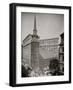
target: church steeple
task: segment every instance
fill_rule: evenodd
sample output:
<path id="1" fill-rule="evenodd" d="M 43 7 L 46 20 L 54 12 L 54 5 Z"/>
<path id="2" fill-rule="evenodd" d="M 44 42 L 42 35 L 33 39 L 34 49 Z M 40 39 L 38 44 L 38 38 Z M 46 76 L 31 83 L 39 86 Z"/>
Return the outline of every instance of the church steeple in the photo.
<path id="1" fill-rule="evenodd" d="M 34 24 L 33 35 L 37 35 L 37 31 L 36 22 L 36 15 L 34 15 Z"/>

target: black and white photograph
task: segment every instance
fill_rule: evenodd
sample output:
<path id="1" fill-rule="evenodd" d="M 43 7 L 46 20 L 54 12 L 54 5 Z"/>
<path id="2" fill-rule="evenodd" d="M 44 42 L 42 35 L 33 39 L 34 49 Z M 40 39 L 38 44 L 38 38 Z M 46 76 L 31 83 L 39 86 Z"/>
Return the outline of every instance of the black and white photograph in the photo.
<path id="1" fill-rule="evenodd" d="M 32 4 L 22 4 L 12 3 L 14 4 L 10 4 L 10 86 L 24 86 L 39 85 L 58 84 L 71 83 L 71 7 L 65 6 L 44 5 Z"/>
<path id="2" fill-rule="evenodd" d="M 36 13 L 26 13 L 22 12 L 21 15 L 21 38 L 22 36 L 21 41 L 22 53 L 21 68 L 22 66 L 21 75 L 23 77 L 32 77 L 49 76 L 57 76 L 64 75 L 64 14 L 48 14 L 40 13 L 42 14 Z"/>

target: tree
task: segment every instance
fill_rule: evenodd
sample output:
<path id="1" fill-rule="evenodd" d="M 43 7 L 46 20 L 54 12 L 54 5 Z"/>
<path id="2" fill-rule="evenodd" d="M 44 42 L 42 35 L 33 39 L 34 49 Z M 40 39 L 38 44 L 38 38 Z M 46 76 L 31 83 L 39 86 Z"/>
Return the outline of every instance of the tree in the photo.
<path id="1" fill-rule="evenodd" d="M 50 60 L 50 62 L 49 66 L 50 70 L 54 70 L 55 68 L 55 70 L 59 68 L 59 63 L 58 59 L 54 59 L 54 58 Z"/>
<path id="2" fill-rule="evenodd" d="M 29 73 L 30 74 L 32 70 L 29 66 L 27 67 L 22 65 L 22 77 L 29 77 Z"/>
<path id="3" fill-rule="evenodd" d="M 49 68 L 51 72 L 52 75 L 62 75 L 61 71 L 60 73 L 59 61 L 60 60 L 54 58 L 50 60 Z"/>

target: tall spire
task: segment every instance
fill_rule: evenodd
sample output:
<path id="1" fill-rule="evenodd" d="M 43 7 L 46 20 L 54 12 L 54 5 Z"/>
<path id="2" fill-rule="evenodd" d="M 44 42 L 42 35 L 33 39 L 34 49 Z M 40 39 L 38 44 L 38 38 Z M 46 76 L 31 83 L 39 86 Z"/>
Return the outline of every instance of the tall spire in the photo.
<path id="1" fill-rule="evenodd" d="M 37 35 L 37 31 L 36 24 L 36 15 L 34 15 L 34 24 L 33 35 Z"/>
<path id="2" fill-rule="evenodd" d="M 36 30 L 36 14 L 34 17 L 34 30 Z"/>

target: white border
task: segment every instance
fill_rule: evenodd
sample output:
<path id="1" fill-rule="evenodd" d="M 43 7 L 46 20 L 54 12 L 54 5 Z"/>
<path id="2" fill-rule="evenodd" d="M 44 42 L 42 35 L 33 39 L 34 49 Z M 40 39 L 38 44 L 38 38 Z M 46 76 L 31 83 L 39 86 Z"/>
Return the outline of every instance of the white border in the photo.
<path id="1" fill-rule="evenodd" d="M 64 9 L 58 9 L 44 8 L 40 8 L 26 7 L 16 7 L 16 83 L 19 84 L 31 83 L 44 82 L 49 82 L 64 81 L 68 81 L 69 79 L 69 11 L 67 9 L 63 10 Z M 25 78 L 21 78 L 21 12 L 26 12 L 41 13 L 45 13 L 60 14 L 64 14 L 64 51 L 65 49 L 64 54 L 64 76 L 50 76 L 46 77 L 48 76 L 44 77 L 35 77 Z"/>

